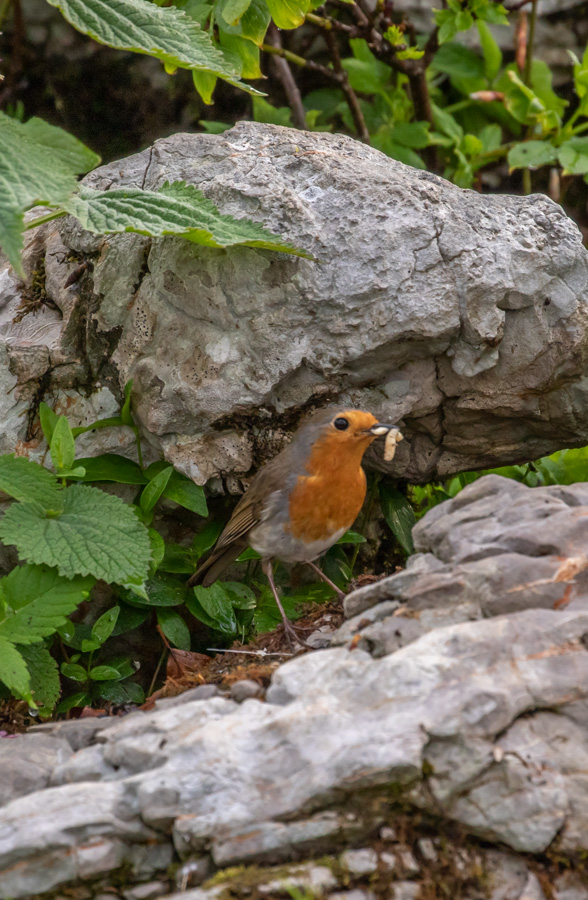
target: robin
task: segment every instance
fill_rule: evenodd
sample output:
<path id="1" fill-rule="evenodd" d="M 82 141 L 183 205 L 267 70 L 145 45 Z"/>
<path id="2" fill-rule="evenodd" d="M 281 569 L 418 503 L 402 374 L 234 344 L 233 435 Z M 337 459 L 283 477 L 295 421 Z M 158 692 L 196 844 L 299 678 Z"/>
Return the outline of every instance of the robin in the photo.
<path id="1" fill-rule="evenodd" d="M 361 464 L 365 452 L 375 439 L 393 432 L 399 435 L 395 426 L 382 424 L 370 413 L 354 409 L 339 411 L 323 409 L 311 417 L 296 433 L 288 446 L 258 471 L 221 534 L 209 558 L 188 581 L 188 585 L 210 586 L 248 545 L 260 554 L 264 571 L 281 614 L 286 633 L 305 645 L 287 618 L 274 581 L 272 559 L 290 563 L 305 562 L 342 597 L 343 593 L 313 562 L 338 541 L 354 522 L 364 502 L 366 491 L 366 477 Z"/>

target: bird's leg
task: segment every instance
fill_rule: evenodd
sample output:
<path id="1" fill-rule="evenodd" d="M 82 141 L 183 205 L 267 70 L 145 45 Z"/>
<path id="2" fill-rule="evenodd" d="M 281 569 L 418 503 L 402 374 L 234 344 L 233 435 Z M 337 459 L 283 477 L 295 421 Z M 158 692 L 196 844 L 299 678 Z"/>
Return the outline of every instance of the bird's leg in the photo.
<path id="1" fill-rule="evenodd" d="M 273 569 L 271 559 L 262 559 L 262 569 L 267 578 L 279 610 L 282 617 L 284 630 L 291 648 L 293 649 L 293 640 L 307 649 L 315 649 L 305 642 L 300 636 L 298 632 L 291 624 L 286 614 L 278 593 L 273 576 Z"/>
<path id="2" fill-rule="evenodd" d="M 334 590 L 341 601 L 344 598 L 345 594 L 331 579 L 329 579 L 315 563 L 307 560 L 307 564 L 315 571 L 318 576 Z"/>

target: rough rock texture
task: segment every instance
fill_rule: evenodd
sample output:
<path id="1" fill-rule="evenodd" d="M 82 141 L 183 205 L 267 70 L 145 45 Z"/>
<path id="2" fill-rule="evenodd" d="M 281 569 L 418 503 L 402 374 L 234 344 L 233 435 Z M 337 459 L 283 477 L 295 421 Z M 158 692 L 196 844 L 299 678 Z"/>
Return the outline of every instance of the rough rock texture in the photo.
<path id="1" fill-rule="evenodd" d="M 79 879 L 92 883 L 123 867 L 128 879 L 157 884 L 175 855 L 183 863 L 176 876 L 177 888 L 191 888 L 215 867 L 256 864 L 262 868 L 247 873 L 277 898 L 288 879 L 322 896 L 346 889 L 373 890 L 378 897 L 417 898 L 420 884 L 451 878 L 455 895 L 472 900 L 588 900 L 582 865 L 588 822 L 588 484 L 532 489 L 489 475 L 430 512 L 414 530 L 418 553 L 408 570 L 346 598 L 347 611 L 354 614 L 334 638 L 347 644 L 295 658 L 276 671 L 264 702 L 252 697 L 240 703 L 204 691 L 147 713 L 138 711 L 93 733 L 74 722 L 41 729 L 44 740 L 58 741 L 66 757 L 54 763 L 48 787 L 13 799 L 0 808 L 0 897 L 16 899 L 36 896 Z M 220 872 L 214 886 L 194 887 L 189 900 L 229 896 Z M 36 734 L 5 742 L 21 759 Z M 291 867 L 292 860 L 329 853 L 329 864 L 319 859 Z M 451 834 L 451 865 L 447 859 L 440 834 Z M 571 868 L 561 875 L 543 854 Z M 225 876 L 243 889 L 245 873 Z M 478 838 L 510 850 L 490 851 Z M 421 825 L 408 825 L 417 810 Z M 405 622 L 417 630 L 403 633 Z"/>
<path id="2" fill-rule="evenodd" d="M 136 413 L 149 443 L 199 483 L 217 474 L 241 474 L 278 446 L 306 407 L 331 403 L 362 406 L 401 425 L 406 436 L 390 471 L 417 480 L 464 469 L 536 457 L 560 447 L 584 444 L 588 424 L 587 255 L 576 227 L 547 197 L 482 196 L 390 159 L 356 141 L 340 135 L 314 134 L 243 122 L 223 135 L 174 135 L 133 157 L 101 168 L 85 180 L 93 186 L 138 185 L 156 189 L 167 180 L 184 179 L 198 186 L 226 213 L 251 217 L 317 256 L 318 263 L 257 249 L 212 250 L 175 238 L 153 240 L 129 234 L 103 239 L 84 232 L 70 219 L 30 232 L 24 261 L 35 282 L 24 293 L 9 269 L 0 271 L 0 393 L 5 427 L 0 447 L 30 454 L 39 443 L 34 404 L 53 397 L 77 419 L 92 416 L 87 404 L 114 403 L 123 383 L 133 377 Z M 126 448 L 131 434 L 107 429 L 86 438 L 93 451 Z M 75 284 L 63 287 L 82 261 L 92 262 Z M 75 387 L 91 399 L 75 401 Z"/>

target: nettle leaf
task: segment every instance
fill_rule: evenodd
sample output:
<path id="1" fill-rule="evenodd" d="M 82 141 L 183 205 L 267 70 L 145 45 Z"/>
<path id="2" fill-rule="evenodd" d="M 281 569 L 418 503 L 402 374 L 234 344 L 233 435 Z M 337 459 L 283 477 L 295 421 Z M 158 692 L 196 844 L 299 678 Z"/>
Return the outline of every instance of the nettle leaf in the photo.
<path id="1" fill-rule="evenodd" d="M 35 703 L 40 709 L 40 716 L 49 715 L 60 697 L 60 683 L 58 667 L 56 662 L 43 642 L 24 646 L 19 644 L 18 649 L 24 660 L 29 673 L 31 694 Z"/>
<path id="2" fill-rule="evenodd" d="M 54 206 L 62 204 L 77 188 L 76 175 L 88 171 L 99 164 L 100 158 L 75 138 L 61 129 L 51 125 L 38 118 L 33 118 L 24 124 L 0 112 L 0 244 L 17 273 L 24 278 L 24 273 L 20 257 L 22 249 L 23 212 L 35 204 Z"/>
<path id="3" fill-rule="evenodd" d="M 227 65 L 223 56 L 210 37 L 194 19 L 175 7 L 159 8 L 146 0 L 90 0 L 47 0 L 51 5 L 57 7 L 72 26 L 100 43 L 116 48 L 154 56 L 163 62 L 169 71 L 180 68 L 208 71 L 246 90 L 250 90 L 248 86 L 239 82 L 236 71 Z"/>
<path id="4" fill-rule="evenodd" d="M 31 693 L 31 680 L 27 666 L 23 657 L 16 647 L 10 642 L 0 636 L 0 682 L 4 683 L 13 694 L 24 699 L 32 705 L 35 705 Z"/>
<path id="5" fill-rule="evenodd" d="M 310 254 L 293 247 L 252 221 L 221 214 L 215 206 L 198 189 L 181 181 L 166 183 L 159 191 L 143 191 L 136 188 L 97 191 L 84 187 L 63 206 L 79 220 L 85 229 L 100 234 L 132 232 L 150 236 L 176 235 L 205 246 L 220 248 L 239 245 L 269 249 L 309 258 Z"/>
<path id="6" fill-rule="evenodd" d="M 15 643 L 24 644 L 34 644 L 44 637 L 51 635 L 64 624 L 65 617 L 75 610 L 82 601 L 87 598 L 94 582 L 93 578 L 75 578 L 70 580 L 59 575 L 55 569 L 39 565 L 27 565 L 13 569 L 0 583 L 0 588 L 7 607 L 4 613 L 0 612 L 0 636 Z"/>
<path id="7" fill-rule="evenodd" d="M 70 578 L 76 575 L 92 575 L 109 583 L 142 583 L 147 576 L 151 555 L 148 533 L 131 508 L 119 498 L 85 485 L 73 485 L 63 492 L 63 508 L 57 513 L 47 512 L 37 503 L 12 504 L 0 522 L 0 540 L 16 546 L 21 557 L 32 563 L 56 566 L 60 574 Z"/>
<path id="8" fill-rule="evenodd" d="M 56 476 L 40 465 L 22 457 L 16 457 L 12 454 L 0 455 L 0 489 L 16 500 L 36 502 L 46 509 L 61 509 L 63 502 L 63 494 L 58 484 Z"/>
<path id="9" fill-rule="evenodd" d="M 527 141 L 515 145 L 508 153 L 508 163 L 511 170 L 518 168 L 537 167 L 553 163 L 558 159 L 558 150 L 550 143 L 546 141 Z"/>

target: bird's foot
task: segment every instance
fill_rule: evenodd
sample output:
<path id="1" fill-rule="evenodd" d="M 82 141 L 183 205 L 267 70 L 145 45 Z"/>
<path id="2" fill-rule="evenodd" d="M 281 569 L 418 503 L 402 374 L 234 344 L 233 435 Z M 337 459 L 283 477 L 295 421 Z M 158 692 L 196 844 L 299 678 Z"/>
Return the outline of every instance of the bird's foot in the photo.
<path id="1" fill-rule="evenodd" d="M 291 650 L 295 652 L 297 644 L 308 650 L 312 650 L 317 649 L 306 642 L 302 637 L 300 632 L 311 632 L 315 630 L 315 626 L 307 627 L 294 627 L 287 618 L 283 618 L 283 624 L 284 632 Z"/>

